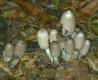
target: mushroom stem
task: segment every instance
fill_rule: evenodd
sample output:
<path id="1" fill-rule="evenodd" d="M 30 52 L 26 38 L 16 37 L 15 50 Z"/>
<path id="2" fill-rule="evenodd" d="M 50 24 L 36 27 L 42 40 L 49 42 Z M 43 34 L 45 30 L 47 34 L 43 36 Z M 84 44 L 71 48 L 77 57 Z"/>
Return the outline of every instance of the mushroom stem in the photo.
<path id="1" fill-rule="evenodd" d="M 63 49 L 62 51 L 62 58 L 64 59 L 66 55 L 65 51 Z"/>
<path id="2" fill-rule="evenodd" d="M 71 55 L 63 51 L 62 54 L 62 58 L 66 61 L 70 61 L 71 59 Z"/>
<path id="3" fill-rule="evenodd" d="M 50 49 L 48 48 L 44 50 L 46 51 L 46 53 L 48 56 L 51 62 L 52 64 L 53 62 L 53 58 L 50 52 Z"/>
<path id="4" fill-rule="evenodd" d="M 59 64 L 58 58 L 56 57 L 55 56 L 53 63 L 55 65 Z"/>

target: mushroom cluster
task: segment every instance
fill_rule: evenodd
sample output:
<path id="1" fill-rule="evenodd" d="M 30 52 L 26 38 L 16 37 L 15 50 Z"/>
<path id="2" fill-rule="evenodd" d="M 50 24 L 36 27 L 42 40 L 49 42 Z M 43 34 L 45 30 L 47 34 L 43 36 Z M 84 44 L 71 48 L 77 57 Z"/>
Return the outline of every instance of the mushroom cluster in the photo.
<path id="1" fill-rule="evenodd" d="M 4 51 L 3 49 L 3 54 L 4 62 L 9 62 L 12 58 L 13 60 L 13 57 L 17 58 L 21 58 L 26 52 L 26 43 L 24 41 L 20 40 L 16 43 L 15 47 L 14 49 L 14 45 L 10 43 L 6 44 Z"/>
<path id="2" fill-rule="evenodd" d="M 58 58 L 61 54 L 62 56 L 62 58 L 66 61 L 70 61 L 76 59 L 80 59 L 85 56 L 86 56 L 89 50 L 90 46 L 90 40 L 86 39 L 86 35 L 78 28 L 76 28 L 76 21 L 75 16 L 73 12 L 69 10 L 65 11 L 61 17 L 60 23 L 62 26 L 62 34 L 58 34 L 60 33 L 55 29 L 51 29 L 48 35 L 48 31 L 45 29 L 40 29 L 38 32 L 37 37 L 38 43 L 41 49 L 45 49 L 46 50 L 46 54 L 47 54 L 50 60 L 53 64 L 59 64 L 59 62 Z"/>

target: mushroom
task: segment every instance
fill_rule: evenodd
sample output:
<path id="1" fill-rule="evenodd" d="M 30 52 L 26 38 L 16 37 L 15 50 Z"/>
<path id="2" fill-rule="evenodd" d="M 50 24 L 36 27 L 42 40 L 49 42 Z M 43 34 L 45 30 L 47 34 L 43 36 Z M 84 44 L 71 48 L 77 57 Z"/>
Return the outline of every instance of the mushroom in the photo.
<path id="1" fill-rule="evenodd" d="M 7 43 L 3 52 L 4 62 L 8 62 L 13 58 L 14 50 L 14 46 L 12 44 L 8 43 L 8 45 Z"/>
<path id="2" fill-rule="evenodd" d="M 59 45 L 57 41 L 53 41 L 50 46 L 51 56 L 52 54 L 53 60 L 54 65 L 55 64 L 59 64 L 59 62 L 58 58 L 60 55 L 60 49 Z"/>
<path id="3" fill-rule="evenodd" d="M 75 38 L 75 37 L 80 31 L 80 29 L 78 28 L 76 28 L 74 33 L 73 33 L 71 37 L 74 38 Z"/>
<path id="4" fill-rule="evenodd" d="M 20 58 L 26 53 L 26 45 L 25 41 L 21 40 L 20 40 L 16 43 L 15 48 L 14 56 Z"/>
<path id="5" fill-rule="evenodd" d="M 75 16 L 73 12 L 69 10 L 66 11 L 62 14 L 60 22 L 62 26 L 62 35 L 67 35 L 65 34 L 69 35 L 72 35 L 75 30 L 76 22 Z"/>
<path id="6" fill-rule="evenodd" d="M 80 58 L 81 58 L 87 55 L 88 52 L 90 47 L 90 41 L 89 40 L 85 40 L 83 47 L 80 51 L 79 59 Z"/>
<path id="7" fill-rule="evenodd" d="M 66 52 L 65 61 L 70 61 L 71 59 L 72 54 L 73 54 L 75 49 L 75 45 L 73 39 L 68 39 L 66 42 Z"/>
<path id="8" fill-rule="evenodd" d="M 75 45 L 73 39 L 68 39 L 66 42 L 66 52 L 70 54 L 72 54 L 74 51 Z"/>
<path id="9" fill-rule="evenodd" d="M 57 34 L 58 34 L 57 30 L 53 29 L 50 31 L 49 40 L 50 38 L 50 43 L 54 42 L 52 41 L 57 41 Z"/>
<path id="10" fill-rule="evenodd" d="M 58 41 L 62 55 L 62 57 L 63 59 L 66 55 L 66 41 L 64 37 L 58 36 Z"/>
<path id="11" fill-rule="evenodd" d="M 53 59 L 50 52 L 49 45 L 49 40 L 48 42 L 49 38 L 47 30 L 43 29 L 40 29 L 37 34 L 37 39 L 39 46 L 41 49 L 45 49 L 46 53 L 48 56 L 51 62 L 53 63 Z"/>
<path id="12" fill-rule="evenodd" d="M 83 46 L 85 40 L 85 36 L 84 33 L 80 32 L 75 36 L 74 40 L 75 42 L 75 48 L 78 50 L 80 50 Z"/>

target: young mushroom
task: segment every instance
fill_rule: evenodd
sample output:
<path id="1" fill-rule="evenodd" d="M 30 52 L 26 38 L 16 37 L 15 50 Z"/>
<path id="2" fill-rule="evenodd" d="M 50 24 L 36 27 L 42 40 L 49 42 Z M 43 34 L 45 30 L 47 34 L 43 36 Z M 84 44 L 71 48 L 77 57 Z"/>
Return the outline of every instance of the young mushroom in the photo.
<path id="1" fill-rule="evenodd" d="M 62 55 L 63 60 L 64 59 L 66 55 L 66 41 L 64 37 L 58 36 L 58 41 Z"/>
<path id="2" fill-rule="evenodd" d="M 16 42 L 14 55 L 15 57 L 20 58 L 26 53 L 26 45 L 25 41 L 21 40 L 20 39 L 17 43 Z"/>
<path id="3" fill-rule="evenodd" d="M 5 47 L 5 48 L 3 52 L 4 62 L 8 62 L 13 58 L 14 50 L 14 46 L 12 44 L 8 43 Z"/>
<path id="4" fill-rule="evenodd" d="M 84 33 L 80 32 L 75 36 L 74 40 L 75 42 L 75 48 L 78 50 L 80 50 L 83 46 L 85 40 L 85 36 Z"/>
<path id="5" fill-rule="evenodd" d="M 69 10 L 68 10 L 66 11 L 65 11 L 61 17 L 61 21 L 60 22 L 62 26 L 62 34 L 64 35 L 68 34 L 66 35 L 72 35 L 75 30 L 76 25 L 76 21 L 75 16 L 73 12 Z"/>
<path id="6" fill-rule="evenodd" d="M 79 59 L 80 57 L 80 59 L 85 56 L 86 56 L 89 50 L 90 46 L 90 41 L 89 40 L 85 40 L 83 47 L 80 51 Z"/>
<path id="7" fill-rule="evenodd" d="M 39 46 L 41 49 L 45 49 L 46 53 L 48 56 L 51 62 L 53 63 L 53 59 L 50 52 L 49 45 L 49 40 L 48 42 L 49 38 L 47 30 L 43 29 L 40 29 L 37 34 L 37 39 Z"/>
<path id="8" fill-rule="evenodd" d="M 58 57 L 60 56 L 60 49 L 59 45 L 57 41 L 53 41 L 50 46 L 50 48 L 51 54 L 53 58 L 53 61 L 54 65 L 60 64 L 59 63 Z"/>
<path id="9" fill-rule="evenodd" d="M 80 29 L 78 28 L 77 27 L 71 37 L 74 39 L 77 34 L 80 33 Z"/>
<path id="10" fill-rule="evenodd" d="M 73 39 L 68 39 L 66 42 L 66 52 L 65 61 L 70 61 L 71 59 L 72 54 L 73 54 L 75 49 L 75 45 Z"/>
<path id="11" fill-rule="evenodd" d="M 57 35 L 58 33 L 56 29 L 52 29 L 50 32 L 49 39 L 50 39 L 50 43 L 54 42 L 52 41 L 57 41 Z"/>

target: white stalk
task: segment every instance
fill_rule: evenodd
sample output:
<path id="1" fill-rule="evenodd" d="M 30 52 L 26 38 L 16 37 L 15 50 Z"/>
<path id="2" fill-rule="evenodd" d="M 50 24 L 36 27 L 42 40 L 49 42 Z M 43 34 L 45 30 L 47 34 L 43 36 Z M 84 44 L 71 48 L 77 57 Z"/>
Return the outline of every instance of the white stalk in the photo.
<path id="1" fill-rule="evenodd" d="M 75 48 L 79 50 L 83 47 L 85 39 L 85 37 L 84 33 L 80 32 L 75 36 L 74 41 L 75 39 Z"/>
<path id="2" fill-rule="evenodd" d="M 53 63 L 53 61 L 49 48 L 49 40 L 48 42 L 49 38 L 47 30 L 43 29 L 40 29 L 37 34 L 37 38 L 39 46 L 41 49 L 45 49 L 46 53 L 48 56 L 51 62 Z"/>
<path id="3" fill-rule="evenodd" d="M 53 64 L 56 65 L 58 65 L 59 64 L 58 57 L 55 57 L 53 58 L 54 60 Z"/>
<path id="4" fill-rule="evenodd" d="M 71 60 L 74 60 L 79 58 L 79 51 L 75 50 L 77 51 L 74 51 L 73 56 L 72 54 Z"/>
<path id="5" fill-rule="evenodd" d="M 67 33 L 65 32 L 67 29 L 68 33 L 69 34 L 73 34 L 73 33 L 75 30 L 76 25 L 76 21 L 75 16 L 73 12 L 69 10 L 66 11 L 62 14 L 60 23 L 62 24 L 62 34 L 63 34 Z"/>
<path id="6" fill-rule="evenodd" d="M 53 62 L 53 57 L 52 56 L 49 48 L 45 49 L 46 53 L 49 58 L 52 64 Z"/>
<path id="7" fill-rule="evenodd" d="M 20 40 L 16 43 L 15 48 L 14 56 L 20 58 L 26 53 L 26 43 L 24 41 Z"/>
<path id="8" fill-rule="evenodd" d="M 81 57 L 86 56 L 89 50 L 90 46 L 90 41 L 89 40 L 85 40 L 83 47 L 80 51 L 80 58 L 83 58 Z"/>
<path id="9" fill-rule="evenodd" d="M 62 57 L 65 61 L 66 60 L 65 57 L 66 57 L 66 53 L 63 49 L 62 53 Z"/>
<path id="10" fill-rule="evenodd" d="M 4 51 L 3 52 L 4 62 L 6 62 L 10 61 L 13 57 L 14 50 L 14 46 L 12 44 L 8 43 L 5 47 Z"/>
<path id="11" fill-rule="evenodd" d="M 64 51 L 62 51 L 62 58 L 66 61 L 70 61 L 71 59 L 71 55 L 67 53 Z"/>
<path id="12" fill-rule="evenodd" d="M 73 55 L 71 55 L 67 53 L 66 53 L 64 58 L 62 58 L 66 61 L 71 61 L 71 56 Z"/>
<path id="13" fill-rule="evenodd" d="M 49 40 L 50 38 L 50 43 L 54 42 L 52 41 L 57 41 L 57 37 L 58 33 L 57 30 L 53 29 L 50 31 Z"/>

